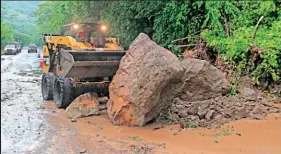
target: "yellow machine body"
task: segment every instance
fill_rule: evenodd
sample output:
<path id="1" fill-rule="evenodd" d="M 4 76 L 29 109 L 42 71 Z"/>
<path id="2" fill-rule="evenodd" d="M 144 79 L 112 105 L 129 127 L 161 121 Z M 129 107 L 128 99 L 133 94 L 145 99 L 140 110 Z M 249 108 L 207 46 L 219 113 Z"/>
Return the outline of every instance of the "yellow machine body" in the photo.
<path id="1" fill-rule="evenodd" d="M 71 75 L 75 74 L 75 77 L 79 76 L 84 77 L 90 77 L 92 73 L 89 73 L 90 67 L 91 66 L 112 68 L 116 71 L 118 67 L 116 61 L 120 61 L 122 56 L 124 55 L 124 51 L 123 47 L 119 43 L 119 39 L 114 37 L 103 38 L 104 44 L 100 47 L 96 47 L 88 41 L 80 42 L 76 40 L 73 36 L 59 35 L 52 35 L 44 34 L 44 40 L 45 44 L 43 47 L 43 59 L 44 57 L 43 72 L 45 73 L 52 72 L 56 74 L 56 75 L 60 75 L 70 77 L 74 77 Z M 97 55 L 100 57 L 107 57 L 116 62 L 112 62 L 105 60 L 109 63 L 100 63 L 100 58 L 96 59 Z M 60 58 L 56 60 L 56 56 L 58 51 L 60 51 Z M 72 25 L 67 25 L 68 30 L 73 30 Z M 103 71 L 115 72 L 109 69 L 104 69 Z M 94 76 L 102 73 L 96 73 L 92 72 L 93 77 Z M 82 59 L 84 55 L 87 60 Z M 78 55 L 78 60 L 74 55 Z M 112 76 L 114 74 L 110 73 L 108 75 Z M 91 36 L 86 39 L 90 40 Z M 89 57 L 93 57 L 92 61 Z M 83 73 L 81 70 L 87 71 Z M 73 70 L 78 70 L 74 73 Z M 117 58 L 113 59 L 112 56 Z M 90 29 L 88 26 L 86 29 Z M 100 30 L 97 27 L 96 30 Z M 102 66 L 96 66 L 100 64 Z M 82 74 L 88 74 L 85 76 Z M 92 30 L 88 32 L 93 32 Z M 106 73 L 103 74 L 106 75 Z"/>

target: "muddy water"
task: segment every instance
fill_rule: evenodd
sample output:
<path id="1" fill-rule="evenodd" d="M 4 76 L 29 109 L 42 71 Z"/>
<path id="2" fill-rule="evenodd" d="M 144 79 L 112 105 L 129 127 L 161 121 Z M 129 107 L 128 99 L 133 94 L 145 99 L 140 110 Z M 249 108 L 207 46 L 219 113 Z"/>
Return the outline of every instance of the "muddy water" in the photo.
<path id="1" fill-rule="evenodd" d="M 28 54 L 24 51 L 17 55 L 13 56 L 9 56 L 1 55 L 1 154 L 13 154 L 20 153 L 29 152 L 40 145 L 40 143 L 44 138 L 45 129 L 47 125 L 44 115 L 46 112 L 43 107 L 41 95 L 40 90 L 40 74 L 33 73 L 39 69 L 37 64 L 39 60 L 37 59 L 36 54 Z"/>
<path id="2" fill-rule="evenodd" d="M 181 154 L 187 153 L 198 154 L 223 154 L 227 153 L 232 154 L 281 154 L 281 123 L 280 114 L 272 114 L 268 116 L 266 120 L 241 120 L 230 123 L 224 126 L 220 129 L 205 129 L 201 128 L 181 130 L 178 125 L 168 126 L 161 127 L 161 126 L 154 124 L 141 128 L 118 126 L 114 126 L 107 117 L 106 113 L 104 113 L 99 116 L 90 117 L 78 119 L 78 122 L 72 122 L 67 118 L 64 110 L 57 110 L 51 101 L 46 108 L 52 111 L 56 111 L 55 115 L 50 117 L 50 122 L 58 128 L 58 133 L 54 134 L 52 141 L 55 146 L 51 146 L 48 148 L 49 152 L 58 153 L 58 149 L 63 147 L 71 153 L 76 153 L 78 148 L 87 149 L 87 153 L 120 154 L 141 154 L 139 153 L 147 154 L 168 154 L 166 153 L 172 154 L 176 153 Z"/>

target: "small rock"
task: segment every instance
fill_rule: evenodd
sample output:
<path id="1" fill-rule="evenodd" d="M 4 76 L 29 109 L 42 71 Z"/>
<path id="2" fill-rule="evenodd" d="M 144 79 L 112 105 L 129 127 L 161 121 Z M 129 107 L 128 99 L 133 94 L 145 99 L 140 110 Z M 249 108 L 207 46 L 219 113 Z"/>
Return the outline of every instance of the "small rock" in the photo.
<path id="1" fill-rule="evenodd" d="M 250 88 L 245 87 L 241 89 L 240 92 L 245 98 L 246 101 L 255 101 L 257 98 L 257 94 L 254 90 Z"/>
<path id="2" fill-rule="evenodd" d="M 280 110 L 276 108 L 272 108 L 268 111 L 271 113 L 278 113 L 279 111 Z"/>
<path id="3" fill-rule="evenodd" d="M 199 109 L 197 113 L 201 119 L 202 118 L 203 118 L 208 111 L 208 110 L 207 106 L 206 108 L 202 106 L 197 107 L 199 108 Z"/>
<path id="4" fill-rule="evenodd" d="M 194 103 L 193 105 L 186 109 L 186 111 L 187 113 L 192 115 L 196 115 L 199 110 L 199 103 Z"/>
<path id="5" fill-rule="evenodd" d="M 240 133 L 236 133 L 237 136 L 241 136 L 241 134 Z"/>
<path id="6" fill-rule="evenodd" d="M 155 127 L 154 126 L 153 131 L 160 129 L 162 127 Z"/>
<path id="7" fill-rule="evenodd" d="M 260 105 L 256 105 L 251 113 L 255 115 L 261 116 L 264 117 L 267 112 L 266 108 L 265 107 Z"/>
<path id="8" fill-rule="evenodd" d="M 249 115 L 250 118 L 258 120 L 263 120 L 264 118 L 264 116 L 251 113 Z"/>
<path id="9" fill-rule="evenodd" d="M 218 114 L 214 116 L 214 119 L 219 119 L 223 116 L 220 114 Z"/>
<path id="10" fill-rule="evenodd" d="M 213 142 L 218 143 L 220 143 L 216 140 Z"/>
<path id="11" fill-rule="evenodd" d="M 85 148 L 80 148 L 79 151 L 79 153 L 85 153 L 87 149 Z"/>
<path id="12" fill-rule="evenodd" d="M 79 96 L 67 107 L 66 112 L 68 116 L 70 119 L 74 119 L 82 117 L 85 117 L 93 115 L 98 115 L 99 113 L 99 102 L 98 98 L 97 98 L 95 93 L 86 93 L 84 94 Z"/>
<path id="13" fill-rule="evenodd" d="M 187 117 L 188 115 L 187 111 L 183 110 L 182 110 L 180 111 L 179 112 L 179 116 L 183 118 L 183 117 Z"/>
<path id="14" fill-rule="evenodd" d="M 199 116 L 198 116 L 191 115 L 187 117 L 193 121 L 200 119 L 199 118 Z"/>
<path id="15" fill-rule="evenodd" d="M 247 116 L 247 112 L 245 107 L 242 107 L 238 109 L 237 110 L 235 113 L 235 117 L 239 119 L 244 118 Z"/>
<path id="16" fill-rule="evenodd" d="M 184 107 L 184 105 L 176 105 L 176 108 L 180 109 Z"/>
<path id="17" fill-rule="evenodd" d="M 99 110 L 100 111 L 106 110 L 107 109 L 106 105 L 100 105 Z"/>
<path id="18" fill-rule="evenodd" d="M 71 119 L 71 122 L 77 122 L 77 120 L 75 119 Z"/>
<path id="19" fill-rule="evenodd" d="M 215 111 L 214 110 L 210 110 L 210 112 L 209 110 L 205 116 L 206 119 L 209 120 L 211 119 Z"/>

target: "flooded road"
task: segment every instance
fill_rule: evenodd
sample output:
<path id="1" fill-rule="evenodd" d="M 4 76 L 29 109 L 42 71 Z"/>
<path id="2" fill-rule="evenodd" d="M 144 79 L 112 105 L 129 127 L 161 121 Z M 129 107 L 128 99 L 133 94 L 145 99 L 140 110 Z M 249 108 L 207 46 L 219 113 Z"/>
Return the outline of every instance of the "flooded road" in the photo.
<path id="1" fill-rule="evenodd" d="M 37 54 L 29 54 L 25 49 L 19 54 L 14 56 L 6 55 L 1 55 L 1 154 L 11 154 L 22 153 L 26 152 L 31 151 L 35 148 L 40 145 L 40 140 L 44 138 L 44 132 L 43 128 L 46 128 L 47 123 L 43 115 L 47 112 L 44 109 L 43 102 L 41 96 L 40 86 L 41 74 L 35 73 L 40 71 L 39 62 L 40 61 L 37 57 Z"/>

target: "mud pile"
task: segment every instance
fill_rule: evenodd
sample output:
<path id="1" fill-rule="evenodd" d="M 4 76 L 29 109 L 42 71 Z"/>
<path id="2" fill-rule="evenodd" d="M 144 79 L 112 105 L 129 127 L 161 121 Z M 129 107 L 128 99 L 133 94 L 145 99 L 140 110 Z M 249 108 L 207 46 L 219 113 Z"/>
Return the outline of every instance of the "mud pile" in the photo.
<path id="1" fill-rule="evenodd" d="M 170 108 L 168 120 L 181 123 L 192 122 L 197 123 L 200 127 L 214 128 L 218 127 L 222 125 L 231 121 L 238 120 L 243 118 L 254 119 L 260 120 L 265 118 L 268 113 L 277 113 L 281 110 L 274 106 L 274 103 L 270 102 L 265 98 L 261 98 L 254 100 L 245 97 L 245 96 L 240 95 L 238 96 L 229 96 L 231 97 L 223 96 L 212 99 L 201 101 L 196 101 L 190 102 L 181 100 L 178 98 L 174 99 L 172 107 Z"/>
<path id="2" fill-rule="evenodd" d="M 110 99 L 107 104 L 107 110 L 109 117 L 114 124 L 121 125 L 123 124 L 137 126 L 142 126 L 159 116 L 161 111 L 170 108 L 174 99 L 179 96 L 185 100 L 198 101 L 209 99 L 225 94 L 230 88 L 230 84 L 225 78 L 222 72 L 206 61 L 194 59 L 188 59 L 181 61 L 170 51 L 158 45 L 154 42 L 145 34 L 141 33 L 131 45 L 125 56 L 123 57 L 118 70 L 111 83 L 109 89 L 110 95 Z"/>

